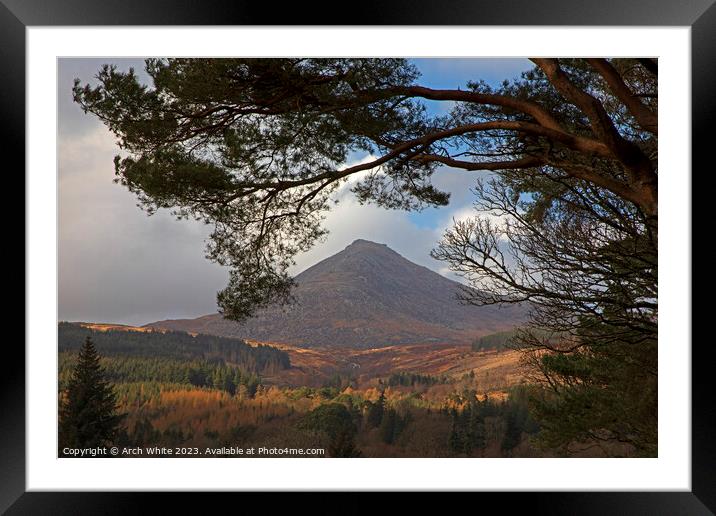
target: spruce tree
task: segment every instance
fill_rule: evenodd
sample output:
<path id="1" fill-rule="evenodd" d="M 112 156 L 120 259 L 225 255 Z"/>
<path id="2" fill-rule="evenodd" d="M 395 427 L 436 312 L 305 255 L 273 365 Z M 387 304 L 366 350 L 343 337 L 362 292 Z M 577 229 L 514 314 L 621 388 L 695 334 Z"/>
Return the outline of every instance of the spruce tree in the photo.
<path id="1" fill-rule="evenodd" d="M 385 404 L 385 398 L 384 391 L 381 391 L 380 397 L 378 399 L 374 404 L 369 405 L 369 409 L 367 417 L 368 424 L 370 428 L 378 427 L 381 423 L 383 419 Z"/>
<path id="2" fill-rule="evenodd" d="M 118 414 L 116 396 L 111 385 L 104 378 L 105 372 L 100 363 L 100 358 L 89 335 L 79 352 L 78 359 L 60 407 L 59 434 L 60 450 L 66 447 L 75 448 L 101 447 L 113 444 L 122 430 L 121 423 L 125 414 Z"/>
<path id="3" fill-rule="evenodd" d="M 486 447 L 486 432 L 484 419 L 480 413 L 477 403 L 473 403 L 471 409 L 469 426 L 470 438 L 470 451 L 477 450 L 482 453 Z"/>

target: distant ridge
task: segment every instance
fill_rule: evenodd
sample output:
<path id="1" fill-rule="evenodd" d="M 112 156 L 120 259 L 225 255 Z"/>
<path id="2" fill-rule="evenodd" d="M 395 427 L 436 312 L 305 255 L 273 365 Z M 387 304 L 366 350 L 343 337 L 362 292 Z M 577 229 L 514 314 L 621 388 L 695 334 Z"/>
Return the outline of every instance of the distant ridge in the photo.
<path id="1" fill-rule="evenodd" d="M 296 277 L 297 286 L 295 290 L 296 304 L 284 307 L 277 306 L 263 309 L 254 317 L 242 324 L 227 320 L 217 313 L 193 319 L 166 320 L 150 323 L 147 327 L 285 343 L 305 347 L 326 346 L 381 347 L 399 344 L 469 344 L 480 336 L 514 328 L 526 319 L 526 309 L 521 306 L 468 306 L 460 304 L 456 297 L 461 285 L 406 259 L 386 245 L 359 239 L 340 252 L 310 267 Z"/>
<path id="2" fill-rule="evenodd" d="M 122 324 L 108 323 L 74 322 L 69 324 L 75 324 L 82 327 L 97 331 L 121 331 L 144 332 L 160 331 L 158 332 L 168 331 L 164 328 L 155 328 L 148 326 L 135 326 Z"/>

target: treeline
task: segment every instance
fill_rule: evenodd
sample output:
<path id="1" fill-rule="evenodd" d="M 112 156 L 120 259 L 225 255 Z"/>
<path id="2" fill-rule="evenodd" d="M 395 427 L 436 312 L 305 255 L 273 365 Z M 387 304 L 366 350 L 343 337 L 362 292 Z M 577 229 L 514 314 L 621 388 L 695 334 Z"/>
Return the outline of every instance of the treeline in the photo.
<path id="1" fill-rule="evenodd" d="M 180 361 L 174 359 L 112 356 L 103 358 L 99 361 L 105 370 L 106 379 L 115 384 L 153 382 L 161 384 L 180 384 L 218 389 L 233 395 L 243 388 L 247 396 L 253 397 L 260 383 L 259 375 L 234 366 L 230 366 L 219 360 L 202 360 Z M 59 389 L 64 390 L 70 380 L 77 358 L 75 353 L 62 351 L 59 355 Z"/>
<path id="2" fill-rule="evenodd" d="M 477 338 L 472 343 L 471 347 L 473 351 L 481 351 L 489 349 L 493 349 L 498 350 L 505 349 L 510 342 L 517 334 L 517 330 L 509 330 L 491 334 Z"/>
<path id="3" fill-rule="evenodd" d="M 501 350 L 507 348 L 514 348 L 519 338 L 517 337 L 522 337 L 520 327 L 515 329 L 498 332 L 481 337 L 473 341 L 471 347 L 473 351 L 479 351 L 491 349 L 496 350 Z M 533 338 L 537 338 L 549 342 L 557 342 L 566 336 L 562 333 L 538 328 L 529 328 L 529 333 Z"/>
<path id="4" fill-rule="evenodd" d="M 449 383 L 450 378 L 445 375 L 438 376 L 418 374 L 419 373 L 400 372 L 391 374 L 385 382 L 380 381 L 380 383 L 385 383 L 389 386 L 409 386 L 422 385 L 429 386 L 438 384 Z"/>
<path id="5" fill-rule="evenodd" d="M 58 326 L 58 342 L 59 352 L 77 352 L 87 336 L 91 337 L 99 353 L 104 357 L 140 357 L 144 360 L 155 358 L 178 361 L 193 362 L 199 361 L 209 364 L 229 364 L 251 374 L 270 374 L 290 367 L 290 359 L 286 352 L 267 345 L 250 346 L 241 340 L 201 334 L 194 336 L 184 332 L 146 332 L 113 330 L 97 331 L 72 323 L 61 322 Z M 178 374 L 178 371 L 166 371 L 161 374 Z"/>
<path id="6" fill-rule="evenodd" d="M 306 414 L 299 422 L 298 428 L 310 430 L 328 437 L 329 456 L 338 457 L 406 455 L 422 440 L 432 456 L 511 456 L 517 453 L 534 452 L 527 437 L 536 435 L 540 428 L 528 412 L 528 391 L 515 387 L 504 400 L 495 400 L 486 395 L 478 396 L 475 390 L 454 393 L 450 403 L 435 411 L 412 403 L 412 397 L 388 400 L 387 391 L 382 391 L 377 399 L 369 400 L 360 396 L 343 394 L 318 406 Z"/>
<path id="7" fill-rule="evenodd" d="M 290 429 L 299 416 L 294 413 L 299 404 L 294 404 L 287 400 L 280 388 L 260 386 L 253 397 L 234 395 L 211 388 L 200 388 L 177 384 L 159 384 L 155 382 L 140 383 L 124 383 L 115 385 L 121 410 L 128 413 L 126 428 L 123 443 L 134 446 L 211 446 L 264 445 L 270 441 L 270 432 L 278 430 L 283 433 Z M 275 440 L 276 445 L 298 444 Z M 316 444 L 307 440 L 302 447 Z M 257 433 L 256 440 L 245 441 Z"/>

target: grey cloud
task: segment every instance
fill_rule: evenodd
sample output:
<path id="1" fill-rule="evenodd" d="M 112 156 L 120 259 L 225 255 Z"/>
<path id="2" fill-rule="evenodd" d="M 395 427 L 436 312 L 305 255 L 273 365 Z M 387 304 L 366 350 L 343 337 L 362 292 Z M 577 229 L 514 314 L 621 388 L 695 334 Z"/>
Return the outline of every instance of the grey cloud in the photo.
<path id="1" fill-rule="evenodd" d="M 207 227 L 194 221 L 176 221 L 169 213 L 160 212 L 150 218 L 136 206 L 136 198 L 122 187 L 113 183 L 112 159 L 116 151 L 111 138 L 102 126 L 84 136 L 65 143 L 64 148 L 76 153 L 61 152 L 59 168 L 59 316 L 61 320 L 88 320 L 137 324 L 168 317 L 189 316 L 215 311 L 215 292 L 225 285 L 227 272 L 204 258 L 203 242 L 209 232 Z"/>

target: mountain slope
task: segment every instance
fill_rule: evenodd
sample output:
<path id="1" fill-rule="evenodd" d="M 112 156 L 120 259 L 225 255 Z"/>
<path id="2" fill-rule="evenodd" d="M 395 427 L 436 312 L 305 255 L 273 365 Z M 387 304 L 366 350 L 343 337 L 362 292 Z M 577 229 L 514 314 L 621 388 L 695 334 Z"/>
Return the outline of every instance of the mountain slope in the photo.
<path id="1" fill-rule="evenodd" d="M 468 344 L 477 337 L 516 326 L 525 319 L 525 308 L 517 306 L 495 307 L 462 306 L 455 297 L 461 285 L 426 268 L 409 261 L 385 245 L 357 239 L 342 251 L 314 265 L 297 276 L 296 304 L 284 307 L 272 307 L 262 310 L 253 318 L 241 324 L 226 320 L 218 313 L 192 319 L 162 321 L 146 325 L 151 327 L 286 343 L 306 347 L 323 346 L 378 347 L 400 344 Z"/>

